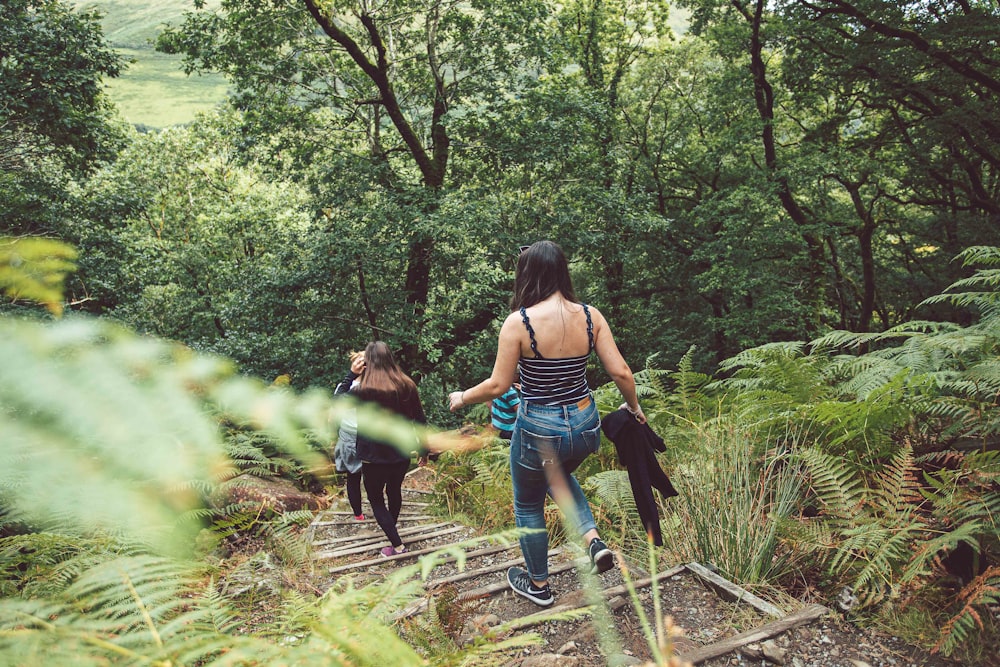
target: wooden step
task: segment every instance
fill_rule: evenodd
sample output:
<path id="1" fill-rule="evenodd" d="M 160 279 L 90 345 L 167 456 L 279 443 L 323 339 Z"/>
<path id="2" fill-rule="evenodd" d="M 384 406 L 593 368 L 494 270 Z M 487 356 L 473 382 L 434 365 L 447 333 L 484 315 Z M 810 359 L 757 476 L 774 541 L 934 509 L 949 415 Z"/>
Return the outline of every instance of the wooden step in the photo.
<path id="1" fill-rule="evenodd" d="M 361 533 L 357 533 L 353 535 L 316 541 L 312 542 L 312 546 L 317 547 L 334 544 L 349 543 L 353 542 L 359 545 L 363 543 L 385 541 L 385 535 L 381 530 L 377 531 L 367 530 Z M 439 529 L 450 524 L 447 521 L 433 524 L 419 524 L 414 526 L 397 529 L 401 537 L 406 536 L 425 530 L 431 531 Z"/>
<path id="2" fill-rule="evenodd" d="M 362 544 L 343 549 L 331 551 L 324 551 L 314 554 L 314 560 L 325 560 L 363 553 L 370 550 L 379 544 L 387 541 L 383 534 L 378 538 L 364 540 Z M 420 534 L 422 527 L 399 531 L 401 538 L 411 538 L 407 541 L 412 543 L 425 541 L 434 538 L 468 529 L 464 526 L 453 526 L 453 527 L 428 534 Z"/>
<path id="3" fill-rule="evenodd" d="M 326 571 L 332 574 L 337 574 L 348 571 L 367 567 L 388 561 L 415 558 L 438 551 L 455 545 L 450 545 L 430 547 L 418 550 L 409 550 L 403 554 L 388 558 L 377 558 L 330 568 Z M 466 553 L 465 558 L 469 560 L 496 554 L 513 549 L 518 545 L 500 545 Z M 440 560 L 441 565 L 456 562 L 459 558 L 450 556 Z"/>

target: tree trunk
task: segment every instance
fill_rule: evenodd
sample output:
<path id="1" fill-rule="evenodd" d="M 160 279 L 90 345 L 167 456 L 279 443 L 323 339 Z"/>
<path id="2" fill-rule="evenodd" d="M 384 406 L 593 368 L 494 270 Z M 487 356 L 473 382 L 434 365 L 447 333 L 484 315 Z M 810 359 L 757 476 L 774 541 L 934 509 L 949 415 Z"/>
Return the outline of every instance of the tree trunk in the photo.
<path id="1" fill-rule="evenodd" d="M 766 4 L 765 0 L 755 0 L 753 13 L 738 0 L 732 0 L 733 5 L 749 24 L 751 31 L 749 51 L 755 103 L 762 123 L 761 137 L 768 177 L 776 185 L 778 198 L 787 214 L 800 230 L 800 235 L 805 242 L 811 265 L 805 268 L 807 279 L 807 300 L 819 301 L 825 263 L 825 256 L 821 240 L 812 232 L 808 230 L 809 220 L 805 212 L 798 203 L 785 176 L 781 173 L 774 134 L 774 108 L 773 90 L 767 79 L 761 32 L 763 25 L 763 14 Z"/>

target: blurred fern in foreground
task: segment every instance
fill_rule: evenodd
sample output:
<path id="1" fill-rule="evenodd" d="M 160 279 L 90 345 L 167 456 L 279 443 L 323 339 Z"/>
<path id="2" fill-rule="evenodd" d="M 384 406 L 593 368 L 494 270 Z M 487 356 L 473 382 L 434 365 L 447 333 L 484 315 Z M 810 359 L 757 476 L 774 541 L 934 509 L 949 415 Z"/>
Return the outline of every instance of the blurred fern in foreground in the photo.
<path id="1" fill-rule="evenodd" d="M 14 302 L 25 301 L 40 303 L 56 316 L 61 315 L 63 308 L 63 281 L 66 275 L 77 268 L 73 262 L 77 254 L 74 248 L 62 242 L 50 239 L 35 237 L 14 238 L 0 237 L 0 290 Z"/>
<path id="2" fill-rule="evenodd" d="M 234 472 L 221 425 L 237 425 L 262 435 L 287 458 L 312 466 L 321 455 L 309 444 L 317 438 L 330 440 L 346 404 L 320 392 L 300 394 L 237 375 L 231 363 L 166 341 L 141 337 L 108 322 L 79 318 L 50 323 L 24 321 L 0 317 L 0 528 L 20 533 L 0 540 L 0 664 L 275 664 L 419 664 L 422 660 L 391 630 L 388 613 L 416 594 L 398 581 L 316 601 L 302 598 L 288 617 L 305 618 L 295 641 L 237 635 L 234 612 L 216 589 L 211 567 L 189 560 L 200 523 L 189 519 L 204 510 L 205 491 Z M 270 527 L 294 561 L 303 558 L 284 529 L 302 518 L 299 512 Z M 380 434 L 402 441 L 414 433 L 409 425 L 381 420 Z"/>

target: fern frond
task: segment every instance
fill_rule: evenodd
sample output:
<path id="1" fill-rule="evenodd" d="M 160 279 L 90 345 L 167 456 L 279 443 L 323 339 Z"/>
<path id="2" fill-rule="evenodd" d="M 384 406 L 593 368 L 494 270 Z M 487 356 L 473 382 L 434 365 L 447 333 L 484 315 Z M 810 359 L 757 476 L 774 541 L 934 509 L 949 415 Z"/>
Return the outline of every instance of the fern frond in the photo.
<path id="1" fill-rule="evenodd" d="M 967 401 L 957 399 L 950 397 L 941 397 L 925 406 L 924 413 L 928 416 L 938 418 L 949 422 L 958 423 L 964 422 L 976 415 L 973 406 L 969 405 Z"/>
<path id="2" fill-rule="evenodd" d="M 509 476 L 508 465 L 509 453 L 506 448 L 495 447 L 480 450 L 479 455 L 474 458 L 472 465 L 475 475 L 475 481 L 486 484 L 497 485 L 505 482 Z"/>
<path id="3" fill-rule="evenodd" d="M 873 491 L 876 499 L 876 511 L 883 516 L 901 516 L 909 506 L 921 503 L 920 485 L 916 475 L 912 450 L 909 445 L 904 445 L 886 462 L 875 472 L 875 479 L 877 483 Z"/>
<path id="4" fill-rule="evenodd" d="M 975 553 L 979 553 L 980 547 L 978 537 L 982 532 L 983 526 L 975 522 L 956 524 L 955 529 L 944 533 L 924 542 L 919 544 L 899 578 L 900 584 L 908 584 L 920 578 L 931 574 L 930 564 L 942 555 L 955 549 L 959 544 L 964 543 L 970 547 Z"/>
<path id="5" fill-rule="evenodd" d="M 792 522 L 788 522 L 785 526 L 785 539 L 796 544 L 800 544 L 805 551 L 819 554 L 822 563 L 827 561 L 835 551 L 839 541 L 834 523 L 826 519 L 802 519 Z"/>
<path id="6" fill-rule="evenodd" d="M 860 333 L 841 330 L 835 330 L 809 342 L 810 346 L 814 352 L 824 352 L 832 350 L 840 350 L 854 348 L 859 349 L 878 340 L 879 333 Z"/>
<path id="7" fill-rule="evenodd" d="M 224 656 L 234 662 L 267 656 L 267 646 L 249 639 L 220 633 L 215 628 L 223 617 L 209 609 L 200 592 L 204 569 L 155 557 L 142 556 L 117 559 L 88 570 L 60 596 L 46 600 L 0 602 L 0 662 L 7 664 L 108 664 L 110 659 L 140 664 L 167 660 L 179 664 L 210 664 L 212 659 Z M 185 656 L 182 662 L 176 662 L 177 656 Z"/>
<path id="8" fill-rule="evenodd" d="M 305 510 L 283 513 L 262 525 L 263 529 L 276 552 L 286 564 L 297 566 L 301 566 L 311 561 L 312 555 L 312 547 L 307 535 L 301 528 L 306 525 L 314 518 L 312 512 Z"/>
<path id="9" fill-rule="evenodd" d="M 678 370 L 670 376 L 676 383 L 674 397 L 679 404 L 682 416 L 696 423 L 702 421 L 707 415 L 711 415 L 715 408 L 715 401 L 708 390 L 712 378 L 708 375 L 694 371 L 694 354 L 696 350 L 696 346 L 691 346 L 678 363 Z"/>
<path id="10" fill-rule="evenodd" d="M 882 526 L 874 521 L 847 528 L 842 534 L 843 540 L 831 562 L 831 571 L 843 570 L 849 567 L 858 569 L 852 586 L 864 605 L 870 605 L 882 599 L 895 582 L 895 573 L 909 560 L 911 544 L 923 531 L 923 526 L 918 522 L 910 522 L 890 527 Z M 909 521 L 905 515 L 899 519 Z"/>
<path id="11" fill-rule="evenodd" d="M 159 544 L 185 542 L 172 526 L 176 510 L 198 506 L 198 494 L 176 490 L 186 481 L 204 479 L 223 461 L 215 425 L 206 419 L 201 401 L 194 398 L 189 387 L 210 378 L 220 379 L 231 370 L 227 364 L 213 360 L 193 360 L 190 351 L 171 344 L 138 338 L 110 323 L 74 319 L 43 327 L 33 323 L 7 320 L 0 322 L 0 400 L 0 431 L 4 432 L 0 485 L 11 490 L 4 500 L 26 516 L 60 522 L 60 530 L 80 534 L 113 528 Z M 136 455 L 136 443 L 142 443 L 142 456 Z M 16 379 L 31 376 L 31 384 Z"/>
<path id="12" fill-rule="evenodd" d="M 153 556 L 135 556 L 107 562 L 87 571 L 66 591 L 67 596 L 78 601 L 79 608 L 92 615 L 115 619 L 127 627 L 146 627 L 155 633 L 157 624 L 173 616 L 187 604 L 183 593 L 197 590 L 205 570 L 171 560 Z"/>
<path id="13" fill-rule="evenodd" d="M 806 344 L 800 341 L 770 343 L 745 350 L 730 358 L 722 361 L 718 366 L 723 373 L 731 372 L 743 368 L 754 368 L 771 363 L 778 359 L 795 359 L 803 356 Z"/>
<path id="14" fill-rule="evenodd" d="M 826 511 L 834 516 L 847 517 L 855 516 L 864 501 L 864 488 L 860 477 L 843 459 L 823 453 L 812 446 L 798 450 L 797 455 L 802 461 L 808 473 L 809 478 L 808 482 L 819 502 L 823 504 Z"/>
<path id="15" fill-rule="evenodd" d="M 585 480 L 585 487 L 593 493 L 593 502 L 610 510 L 620 517 L 638 517 L 638 511 L 629 480 L 628 472 L 623 470 L 606 470 L 590 476 Z"/>
<path id="16" fill-rule="evenodd" d="M 961 260 L 963 266 L 982 265 L 989 266 L 1000 265 L 1000 247 L 992 246 L 970 246 L 959 253 L 955 259 Z"/>
<path id="17" fill-rule="evenodd" d="M 141 547 L 120 542 L 108 536 L 84 538 L 52 533 L 30 533 L 0 539 L 0 580 L 13 587 L 9 594 L 17 594 L 26 598 L 59 595 L 85 571 L 109 560 L 139 553 Z"/>
<path id="18" fill-rule="evenodd" d="M 213 576 L 209 581 L 202 597 L 204 607 L 206 611 L 203 621 L 214 633 L 223 634 L 234 634 L 242 625 L 243 621 L 229 605 L 228 601 L 222 593 Z"/>
<path id="19" fill-rule="evenodd" d="M 0 292 L 12 300 L 27 300 L 42 304 L 54 315 L 61 316 L 63 309 L 63 281 L 66 275 L 75 270 L 76 249 L 61 241 L 38 237 L 28 237 L 12 238 L 0 235 Z"/>
<path id="20" fill-rule="evenodd" d="M 289 637 L 303 637 L 319 622 L 319 611 L 315 597 L 306 595 L 294 590 L 284 592 L 280 607 L 275 615 L 275 622 L 265 629 L 265 635 L 277 640 L 285 640 Z"/>
<path id="21" fill-rule="evenodd" d="M 974 474 L 987 476 L 991 482 L 1000 474 L 1000 450 L 980 450 L 967 453 L 963 460 L 963 468 L 967 471 Z"/>
<path id="22" fill-rule="evenodd" d="M 940 638 L 933 650 L 950 656 L 957 647 L 967 642 L 976 628 L 983 629 L 983 622 L 979 613 L 990 607 L 1000 604 L 1000 567 L 993 565 L 963 588 L 958 597 L 962 605 L 958 612 L 942 626 Z"/>

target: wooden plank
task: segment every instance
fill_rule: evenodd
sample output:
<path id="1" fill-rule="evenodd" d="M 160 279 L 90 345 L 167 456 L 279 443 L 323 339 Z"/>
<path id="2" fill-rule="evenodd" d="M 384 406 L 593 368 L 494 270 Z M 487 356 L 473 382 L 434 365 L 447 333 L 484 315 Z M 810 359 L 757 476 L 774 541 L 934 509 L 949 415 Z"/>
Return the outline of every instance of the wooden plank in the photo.
<path id="1" fill-rule="evenodd" d="M 338 538 L 334 538 L 327 540 L 313 541 L 312 546 L 316 547 L 347 542 L 353 542 L 359 545 L 366 543 L 377 543 L 385 540 L 385 536 L 383 532 L 379 531 L 367 531 L 364 533 Z M 448 525 L 448 521 L 432 524 L 423 524 L 406 528 L 399 528 L 398 531 L 400 537 L 412 535 L 414 533 L 426 530 L 431 531 L 436 530 Z"/>
<path id="2" fill-rule="evenodd" d="M 763 614 L 780 618 L 785 614 L 778 608 L 730 581 L 713 572 L 704 566 L 696 562 L 686 564 L 687 569 L 716 591 L 719 596 L 726 600 L 739 603 L 744 602 L 752 606 Z"/>
<path id="3" fill-rule="evenodd" d="M 361 522 L 353 519 L 346 520 L 326 521 L 316 522 L 310 525 L 317 527 L 354 525 L 359 526 L 371 525 L 378 523 L 372 518 L 367 518 Z M 430 515 L 422 514 L 401 514 L 399 518 L 399 522 L 408 521 L 424 521 L 439 518 Z"/>
<path id="4" fill-rule="evenodd" d="M 458 600 L 466 600 L 475 599 L 483 597 L 510 589 L 505 576 L 502 582 L 459 593 Z M 549 568 L 549 575 L 552 576 L 575 568 L 578 565 L 572 561 L 567 562 L 555 565 Z M 520 562 L 523 562 L 523 558 Z"/>
<path id="5" fill-rule="evenodd" d="M 400 560 L 407 558 L 414 558 L 438 551 L 447 547 L 437 546 L 416 550 L 409 550 L 403 554 L 391 557 L 379 557 L 355 563 L 329 568 L 328 573 L 334 574 L 379 564 L 387 561 Z M 470 559 L 491 555 L 516 548 L 516 544 L 506 546 L 500 545 L 470 552 L 465 556 Z M 457 561 L 456 557 L 449 557 L 441 560 L 441 564 Z"/>
<path id="6" fill-rule="evenodd" d="M 336 544 L 347 544 L 373 538 L 384 538 L 384 533 L 367 530 L 366 531 L 341 537 L 315 541 L 311 543 L 313 547 L 324 546 L 328 546 Z M 362 522 L 356 522 L 360 525 Z"/>
<path id="7" fill-rule="evenodd" d="M 746 632 L 696 649 L 678 656 L 681 660 L 697 664 L 729 653 L 751 643 L 762 641 L 825 616 L 830 610 L 822 605 L 810 604 L 800 610 Z"/>
<path id="8" fill-rule="evenodd" d="M 355 547 L 327 552 L 320 552 L 314 555 L 314 560 L 324 560 L 362 553 L 371 549 L 380 542 L 378 540 L 373 543 L 368 543 Z M 468 529 L 464 526 L 454 526 L 454 527 L 424 535 L 412 534 L 407 534 L 406 537 L 410 538 L 410 542 L 421 542 L 433 538 L 451 534 Z M 386 541 L 383 535 L 380 541 Z M 404 537 L 401 531 L 399 536 Z"/>
<path id="9" fill-rule="evenodd" d="M 588 609 L 593 606 L 587 603 L 579 604 L 566 603 L 568 604 L 558 605 L 540 612 L 523 617 L 517 621 L 517 628 L 521 629 L 545 622 L 554 615 L 564 612 L 579 609 Z M 616 587 L 605 589 L 601 592 L 603 598 L 609 602 L 614 610 L 630 602 L 628 587 L 623 584 Z M 680 565 L 659 573 L 653 577 L 649 577 L 633 582 L 633 587 L 637 590 L 651 586 L 654 580 L 659 581 L 679 574 L 686 569 L 684 565 Z M 610 601 L 618 599 L 614 604 Z M 508 585 L 504 581 L 504 586 Z"/>
<path id="10" fill-rule="evenodd" d="M 353 512 L 349 511 L 326 511 L 321 514 L 331 516 L 347 516 L 354 517 Z M 401 512 L 399 518 L 402 519 L 408 517 L 420 516 L 420 514 L 416 512 Z"/>
<path id="11" fill-rule="evenodd" d="M 383 533 L 365 530 L 366 531 L 340 537 L 311 542 L 312 546 L 326 546 L 332 544 L 348 543 L 372 536 L 384 535 Z M 359 527 L 373 527 L 377 526 L 377 522 L 373 519 L 367 520 L 361 521 L 355 521 L 335 522 L 341 525 L 353 525 Z M 422 527 L 430 527 L 437 528 L 448 524 L 448 522 L 443 522 L 436 524 L 421 524 L 421 526 L 410 526 L 402 525 L 399 529 L 401 536 L 403 531 Z M 426 520 L 439 518 L 425 515 L 421 517 L 413 517 Z M 401 519 L 399 523 L 402 524 L 408 523 Z"/>
<path id="12" fill-rule="evenodd" d="M 502 582 L 459 593 L 457 600 L 461 601 L 476 599 L 502 592 L 510 589 L 505 577 Z M 425 598 L 410 605 L 399 612 L 394 616 L 394 620 L 407 618 L 423 611 L 427 608 L 429 600 Z M 527 617 L 535 620 L 529 622 L 528 626 L 543 622 L 556 611 L 564 611 L 589 605 L 574 605 L 568 604 L 551 609 Z M 628 594 L 628 587 L 623 585 L 603 590 L 602 595 L 607 599 Z M 549 570 L 550 576 L 576 568 L 577 564 L 574 560 L 553 566 Z M 679 574 L 685 570 L 685 565 L 679 565 L 655 575 L 655 579 L 660 580 Z M 654 577 L 634 581 L 634 586 L 637 590 L 651 585 Z M 522 559 L 516 562 L 524 563 Z"/>
<path id="13" fill-rule="evenodd" d="M 307 529 L 306 535 L 306 539 L 311 542 L 314 539 L 317 526 L 321 524 L 320 520 L 324 512 L 320 510 L 314 517 Z"/>
<path id="14" fill-rule="evenodd" d="M 472 600 L 486 597 L 510 589 L 505 577 L 502 583 L 492 584 L 460 593 L 457 597 L 458 601 Z M 392 620 L 399 620 L 413 616 L 427 609 L 429 602 L 429 598 L 422 598 L 394 615 Z M 554 566 L 549 569 L 550 576 L 572 569 L 577 566 L 573 561 Z M 524 563 L 522 558 L 519 562 Z"/>
<path id="15" fill-rule="evenodd" d="M 347 518 L 336 518 L 329 520 L 319 521 L 313 522 L 317 527 L 339 525 L 362 525 L 374 522 L 373 516 L 369 513 L 363 521 L 353 520 L 353 512 L 338 512 L 333 514 Z M 439 518 L 428 514 L 409 512 L 401 512 L 398 520 L 422 520 Z"/>
<path id="16" fill-rule="evenodd" d="M 510 567 L 520 565 L 524 563 L 523 557 L 506 561 L 496 564 L 492 566 L 475 570 L 468 570 L 452 576 L 426 581 L 423 587 L 430 589 L 441 586 L 505 570 Z M 548 556 L 551 557 L 560 553 L 560 549 L 556 548 L 548 551 Z"/>
<path id="17" fill-rule="evenodd" d="M 441 523 L 398 530 L 398 535 L 406 541 L 415 542 L 424 541 L 438 536 L 451 534 L 465 528 L 455 524 Z M 387 541 L 385 535 L 381 533 L 372 533 L 372 537 L 367 537 L 354 541 L 352 546 L 318 552 L 313 557 L 320 560 L 334 558 L 361 553 Z M 443 530 L 438 530 L 446 526 L 451 526 Z"/>
<path id="18" fill-rule="evenodd" d="M 653 576 L 646 577 L 634 581 L 633 586 L 636 590 L 651 586 L 654 581 L 659 581 L 683 573 L 687 566 L 681 564 L 660 572 Z M 627 594 L 629 589 L 624 583 L 622 585 L 604 590 L 605 596 Z"/>

